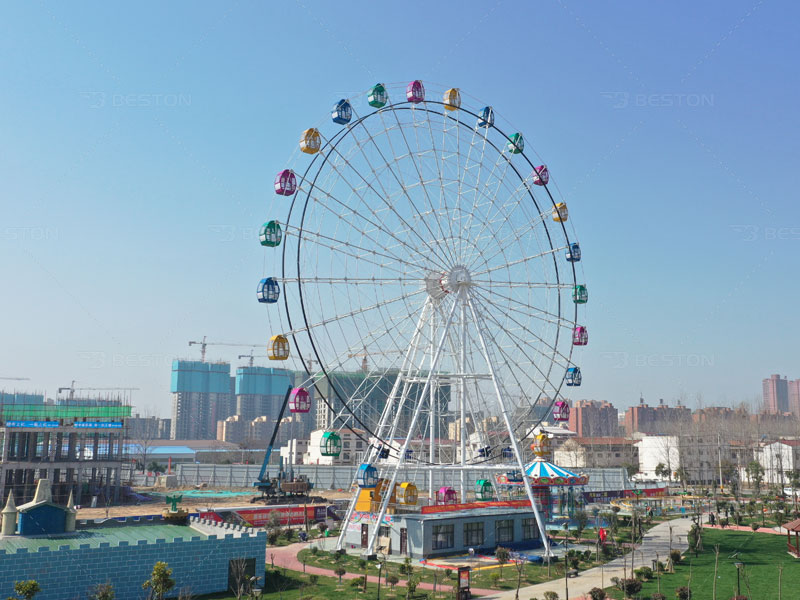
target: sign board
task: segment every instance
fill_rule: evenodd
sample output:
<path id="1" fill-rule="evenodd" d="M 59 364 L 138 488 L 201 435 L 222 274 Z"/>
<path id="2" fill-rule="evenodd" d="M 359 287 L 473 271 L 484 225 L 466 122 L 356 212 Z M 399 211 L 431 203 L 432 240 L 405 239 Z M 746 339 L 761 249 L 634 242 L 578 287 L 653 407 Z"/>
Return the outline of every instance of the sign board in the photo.
<path id="1" fill-rule="evenodd" d="M 268 524 L 271 512 L 275 512 L 280 516 L 280 525 L 292 525 L 303 524 L 307 518 L 310 523 L 325 521 L 327 514 L 327 507 L 323 505 L 307 506 L 280 506 L 251 509 L 237 509 L 229 511 L 204 511 L 200 512 L 200 518 L 209 519 L 219 522 L 224 522 L 231 512 L 235 512 L 240 518 L 253 527 L 262 527 Z"/>
<path id="2" fill-rule="evenodd" d="M 73 423 L 73 428 L 86 429 L 121 429 L 123 425 L 121 422 L 77 422 Z"/>
<path id="3" fill-rule="evenodd" d="M 57 421 L 20 421 L 10 420 L 5 422 L 5 427 L 30 428 L 56 428 L 60 426 L 60 423 Z"/>

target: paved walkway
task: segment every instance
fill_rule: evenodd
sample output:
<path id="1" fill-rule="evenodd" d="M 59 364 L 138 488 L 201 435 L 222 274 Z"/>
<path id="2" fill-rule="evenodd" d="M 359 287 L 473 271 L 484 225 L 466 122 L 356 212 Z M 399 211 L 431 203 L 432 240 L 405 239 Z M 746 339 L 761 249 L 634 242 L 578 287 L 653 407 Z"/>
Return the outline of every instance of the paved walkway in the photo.
<path id="1" fill-rule="evenodd" d="M 724 529 L 733 531 L 748 532 L 754 532 L 750 526 L 745 526 L 729 525 L 724 528 L 718 525 L 703 524 L 704 528 L 721 530 Z M 758 533 L 766 533 L 771 534 L 786 535 L 786 530 L 776 527 L 760 527 L 755 531 Z"/>
<path id="2" fill-rule="evenodd" d="M 274 560 L 274 566 L 302 572 L 304 567 L 297 557 L 299 551 L 308 547 L 309 543 L 297 543 L 281 547 L 266 547 L 266 564 L 271 565 Z M 304 568 L 306 573 L 336 578 L 338 576 L 331 570 L 325 569 L 308 565 Z M 496 590 L 474 589 L 470 590 L 476 595 L 485 596 L 496 593 Z M 417 585 L 419 590 L 434 590 L 433 583 L 422 582 Z M 437 590 L 442 591 L 452 588 L 450 582 L 438 583 Z M 341 579 L 355 579 L 361 575 L 354 573 L 346 573 Z M 376 584 L 378 580 L 377 575 L 368 575 L 368 582 Z M 399 580 L 398 586 L 405 586 L 407 580 Z M 386 579 L 382 579 L 383 585 Z"/>
<path id="3" fill-rule="evenodd" d="M 646 533 L 642 544 L 634 551 L 633 567 L 631 567 L 631 553 L 625 557 L 627 574 L 630 578 L 631 568 L 646 566 L 650 567 L 657 554 L 659 560 L 666 563 L 670 547 L 670 524 L 672 528 L 672 548 L 683 550 L 688 548 L 687 535 L 692 523 L 691 518 L 682 518 L 659 524 Z M 612 577 L 624 577 L 623 558 L 619 558 L 602 566 L 583 571 L 576 577 L 569 579 L 569 600 L 582 600 L 588 597 L 588 592 L 595 587 L 610 587 Z M 520 600 L 527 600 L 535 597 L 542 598 L 545 591 L 551 590 L 557 592 L 560 598 L 565 599 L 565 584 L 563 578 L 549 582 L 521 588 L 519 595 Z M 515 596 L 514 590 L 500 593 L 495 591 L 489 598 L 500 600 L 513 600 Z"/>

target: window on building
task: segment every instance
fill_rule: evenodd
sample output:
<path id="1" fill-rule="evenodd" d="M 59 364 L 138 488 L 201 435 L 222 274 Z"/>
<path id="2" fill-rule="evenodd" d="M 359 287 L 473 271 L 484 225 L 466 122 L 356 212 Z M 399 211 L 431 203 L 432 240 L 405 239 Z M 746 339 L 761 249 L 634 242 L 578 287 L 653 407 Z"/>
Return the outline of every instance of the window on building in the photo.
<path id="1" fill-rule="evenodd" d="M 532 518 L 524 518 L 522 521 L 522 532 L 524 540 L 530 540 L 539 538 L 539 533 L 537 524 L 535 518 L 531 517 Z"/>
<path id="2" fill-rule="evenodd" d="M 484 538 L 484 525 L 482 522 L 464 523 L 464 545 L 469 547 L 480 546 L 483 544 Z"/>
<path id="3" fill-rule="evenodd" d="M 449 524 L 447 525 L 434 525 L 432 529 L 432 549 L 434 550 L 454 548 L 454 524 Z"/>
<path id="4" fill-rule="evenodd" d="M 356 441 L 356 449 L 362 449 L 363 447 L 363 442 L 361 441 Z"/>
<path id="5" fill-rule="evenodd" d="M 378 535 L 381 537 L 386 537 L 390 536 L 390 527 L 388 526 L 380 526 Z"/>
<path id="6" fill-rule="evenodd" d="M 500 544 L 501 543 L 513 542 L 514 535 L 513 534 L 513 520 L 499 520 L 495 522 L 496 534 L 496 543 Z"/>
<path id="7" fill-rule="evenodd" d="M 343 444 L 343 448 L 348 449 L 350 448 L 350 442 L 348 441 L 344 441 Z"/>

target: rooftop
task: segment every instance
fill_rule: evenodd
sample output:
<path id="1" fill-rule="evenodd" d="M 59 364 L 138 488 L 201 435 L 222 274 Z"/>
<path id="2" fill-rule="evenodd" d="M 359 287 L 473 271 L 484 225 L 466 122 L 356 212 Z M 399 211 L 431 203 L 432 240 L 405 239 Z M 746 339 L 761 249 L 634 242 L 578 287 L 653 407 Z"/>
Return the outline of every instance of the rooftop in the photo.
<path id="1" fill-rule="evenodd" d="M 115 547 L 123 541 L 132 546 L 138 545 L 142 540 L 146 543 L 154 543 L 158 540 L 162 540 L 166 543 L 172 543 L 176 537 L 188 541 L 195 537 L 206 539 L 207 535 L 190 526 L 162 524 L 111 527 L 104 527 L 80 529 L 72 533 L 52 535 L 23 537 L 18 535 L 10 536 L 0 536 L 0 550 L 9 553 L 13 553 L 20 549 L 25 549 L 29 552 L 38 552 L 40 548 L 48 548 L 52 551 L 57 551 L 63 546 L 67 546 L 75 550 L 84 544 L 96 548 L 103 542 Z"/>

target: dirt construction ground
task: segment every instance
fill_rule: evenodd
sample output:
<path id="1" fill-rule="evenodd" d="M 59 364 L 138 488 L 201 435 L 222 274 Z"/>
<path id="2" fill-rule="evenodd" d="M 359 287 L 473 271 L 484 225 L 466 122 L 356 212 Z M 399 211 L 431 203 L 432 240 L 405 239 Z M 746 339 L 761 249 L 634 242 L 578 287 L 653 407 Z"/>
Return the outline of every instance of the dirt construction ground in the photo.
<path id="1" fill-rule="evenodd" d="M 77 515 L 77 519 L 98 519 L 159 514 L 167 506 L 160 498 L 155 501 L 136 505 L 127 505 L 92 508 L 80 508 Z M 256 508 L 264 505 L 260 503 L 251 504 L 249 500 L 257 494 L 230 497 L 208 498 L 201 498 L 184 497 L 180 506 L 192 512 L 207 509 L 240 507 L 251 508 Z M 349 492 L 325 490 L 313 490 L 314 494 L 324 497 L 328 500 L 345 499 L 352 497 Z M 163 494 L 166 490 L 170 495 L 180 495 L 181 491 L 195 490 L 190 488 L 167 490 L 151 488 L 137 488 L 136 492 L 142 494 L 155 491 Z"/>

